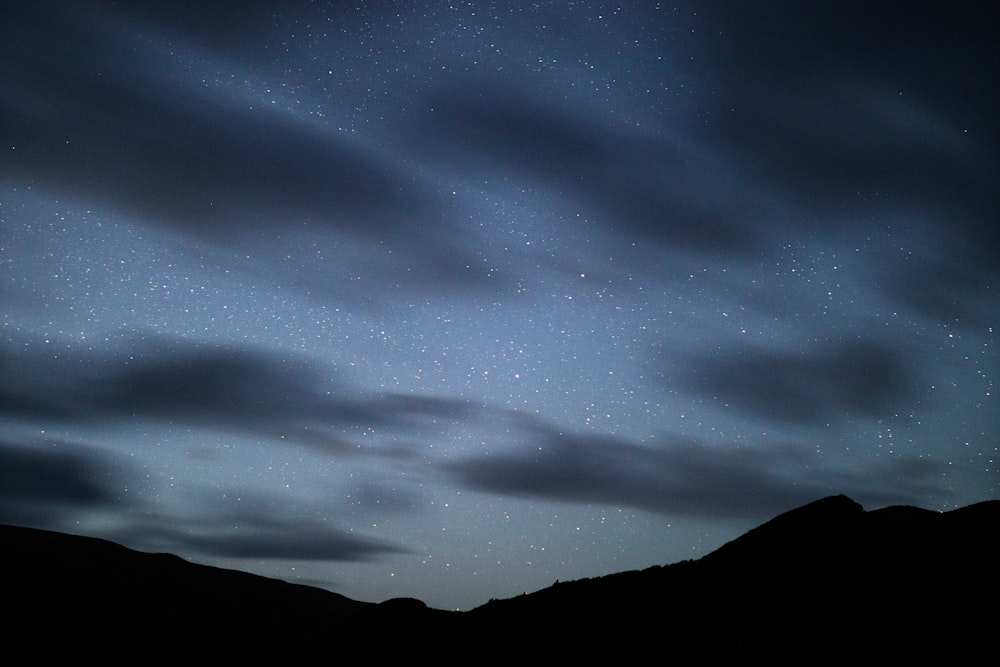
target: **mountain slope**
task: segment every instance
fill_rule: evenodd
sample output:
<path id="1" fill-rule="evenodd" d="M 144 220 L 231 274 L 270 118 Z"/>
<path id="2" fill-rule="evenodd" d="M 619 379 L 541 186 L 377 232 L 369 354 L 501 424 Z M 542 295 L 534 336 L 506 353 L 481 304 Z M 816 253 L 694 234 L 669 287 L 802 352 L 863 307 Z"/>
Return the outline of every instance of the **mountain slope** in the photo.
<path id="1" fill-rule="evenodd" d="M 190 646 L 214 648 L 218 654 L 259 656 L 272 650 L 272 638 L 312 637 L 325 632 L 335 623 L 373 607 L 324 590 L 241 572 L 194 564 L 172 555 L 137 552 L 105 540 L 4 525 L 0 529 L 0 550 L 3 566 L 0 595 L 4 601 L 3 626 L 31 633 L 42 629 L 49 636 L 32 643 L 37 656 L 58 656 L 71 649 L 103 656 L 139 655 L 154 646 L 160 659 L 171 657 L 180 661 Z"/>
<path id="2" fill-rule="evenodd" d="M 318 589 L 190 563 L 171 555 L 138 553 L 108 541 L 0 525 L 2 621 L 8 644 L 32 649 L 36 658 L 94 655 L 114 663 L 154 657 L 160 663 L 218 660 L 260 662 L 307 659 L 321 652 L 372 650 L 380 654 L 437 651 L 457 638 L 514 658 L 525 644 L 558 656 L 585 656 L 596 647 L 615 646 L 620 655 L 662 647 L 705 658 L 762 655 L 790 660 L 821 648 L 823 655 L 847 658 L 857 651 L 897 658 L 947 648 L 951 657 L 971 655 L 992 640 L 998 585 L 995 569 L 1000 557 L 1000 501 L 990 501 L 945 513 L 898 506 L 868 512 L 844 495 L 817 501 L 777 516 L 699 560 L 565 583 L 507 600 L 496 600 L 463 614 L 431 610 L 417 600 L 393 600 L 375 606 Z"/>
<path id="3" fill-rule="evenodd" d="M 843 495 L 820 500 L 776 517 L 699 560 L 556 585 L 533 594 L 490 603 L 471 612 L 485 625 L 517 624 L 518 632 L 544 638 L 555 618 L 587 637 L 630 637 L 644 645 L 660 643 L 701 650 L 701 657 L 735 657 L 753 654 L 790 659 L 822 649 L 824 655 L 847 658 L 859 651 L 898 657 L 946 647 L 952 657 L 972 654 L 973 647 L 987 647 L 996 625 L 995 599 L 1000 590 L 995 570 L 1000 558 L 1000 501 L 993 500 L 943 514 L 912 507 L 892 507 L 869 512 Z"/>

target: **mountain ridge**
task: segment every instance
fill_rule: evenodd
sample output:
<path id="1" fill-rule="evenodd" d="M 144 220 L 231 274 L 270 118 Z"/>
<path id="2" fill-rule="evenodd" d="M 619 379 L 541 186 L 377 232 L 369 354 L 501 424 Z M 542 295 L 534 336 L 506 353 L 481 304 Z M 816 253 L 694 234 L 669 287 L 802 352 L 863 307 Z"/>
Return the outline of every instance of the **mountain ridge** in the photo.
<path id="1" fill-rule="evenodd" d="M 73 640 L 79 652 L 117 650 L 119 659 L 145 646 L 160 645 L 163 660 L 183 662 L 195 645 L 203 655 L 250 660 L 304 658 L 333 644 L 428 647 L 451 635 L 492 643 L 499 633 L 513 633 L 523 641 L 549 644 L 554 621 L 581 636 L 612 642 L 628 636 L 641 643 L 655 642 L 667 631 L 679 643 L 694 646 L 707 641 L 718 656 L 775 651 L 772 636 L 778 627 L 787 638 L 782 645 L 800 647 L 842 633 L 872 608 L 882 616 L 917 628 L 936 617 L 934 633 L 920 633 L 921 642 L 949 641 L 962 636 L 971 647 L 981 618 L 973 612 L 975 600 L 989 599 L 999 591 L 993 572 L 1000 556 L 1000 500 L 986 501 L 944 513 L 900 505 L 869 511 L 845 496 L 831 496 L 782 513 L 699 559 L 561 583 L 518 597 L 491 601 L 465 613 L 429 609 L 422 601 L 404 598 L 375 603 L 359 602 L 319 588 L 188 562 L 174 555 L 139 553 L 110 541 L 22 527 L 0 526 L 2 620 L 13 638 L 45 629 Z M 866 636 L 867 647 L 899 651 L 897 642 Z M 121 639 L 113 647 L 101 639 L 109 628 Z M 855 642 L 840 637 L 838 649 L 856 648 Z M 51 652 L 59 645 L 38 644 Z M 176 639 L 164 647 L 164 636 Z"/>

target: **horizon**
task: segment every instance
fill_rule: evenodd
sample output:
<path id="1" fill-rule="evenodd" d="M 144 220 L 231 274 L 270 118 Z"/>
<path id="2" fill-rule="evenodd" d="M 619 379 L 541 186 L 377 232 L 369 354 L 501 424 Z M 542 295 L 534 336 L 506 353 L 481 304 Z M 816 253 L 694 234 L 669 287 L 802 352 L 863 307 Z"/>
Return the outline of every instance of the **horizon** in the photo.
<path id="1" fill-rule="evenodd" d="M 787 514 L 796 513 L 811 507 L 834 500 L 843 499 L 861 508 L 861 513 L 870 513 L 893 508 L 911 508 L 934 514 L 943 514 L 968 509 L 975 506 L 991 503 L 1000 503 L 1000 497 L 976 502 L 960 507 L 936 511 L 910 505 L 890 505 L 871 509 L 865 508 L 855 501 L 844 494 L 837 494 L 818 499 L 780 513 L 764 520 L 747 531 L 728 540 L 720 547 L 728 545 L 756 532 L 756 529 L 761 528 L 769 524 Z M 584 581 L 611 575 L 643 571 L 650 568 L 667 567 L 675 564 L 696 561 L 702 557 L 669 563 L 653 564 L 646 568 L 603 573 L 582 579 L 562 580 L 555 580 L 552 584 L 536 589 L 524 592 L 529 594 L 545 590 L 559 583 L 571 583 L 575 581 Z M 486 605 L 491 602 L 513 598 L 497 598 L 493 597 L 467 609 L 455 609 L 443 611 L 466 611 Z M 88 539 L 105 539 L 86 535 L 56 531 L 49 531 L 57 534 Z M 124 547 L 138 554 L 177 556 L 172 553 L 143 551 Z M 245 570 L 236 570 L 229 568 L 223 568 L 231 571 L 262 576 L 276 580 L 288 582 L 289 580 L 272 577 Z M 0 527 L 33 530 L 47 530 L 26 526 L 21 526 L 10 524 L 0 524 Z M 202 563 L 195 559 L 180 557 L 184 562 L 198 566 L 218 567 Z M 356 600 L 356 601 L 376 604 L 400 598 L 391 598 L 386 600 L 368 601 Z M 299 581 L 293 583 L 313 587 L 324 588 Z M 343 596 L 337 590 L 323 589 L 336 594 Z M 108 543 L 117 546 L 125 546 L 111 541 Z"/>

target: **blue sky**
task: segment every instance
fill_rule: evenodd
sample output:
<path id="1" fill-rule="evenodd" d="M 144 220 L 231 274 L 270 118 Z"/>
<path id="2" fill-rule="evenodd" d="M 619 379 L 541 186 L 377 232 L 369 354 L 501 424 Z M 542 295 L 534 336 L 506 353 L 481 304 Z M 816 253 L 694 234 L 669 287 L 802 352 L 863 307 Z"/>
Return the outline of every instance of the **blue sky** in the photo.
<path id="1" fill-rule="evenodd" d="M 105 537 L 131 546 L 314 584 L 366 601 L 411 595 L 439 608 L 466 608 L 566 580 L 697 557 L 779 512 L 829 494 L 846 493 L 869 508 L 902 502 L 942 510 L 998 496 L 997 323 L 997 52 L 979 10 L 855 3 L 790 7 L 777 3 L 726 4 L 473 3 L 144 3 L 142 9 L 101 2 L 11 3 L 0 10 L 0 277 L 0 521 Z"/>

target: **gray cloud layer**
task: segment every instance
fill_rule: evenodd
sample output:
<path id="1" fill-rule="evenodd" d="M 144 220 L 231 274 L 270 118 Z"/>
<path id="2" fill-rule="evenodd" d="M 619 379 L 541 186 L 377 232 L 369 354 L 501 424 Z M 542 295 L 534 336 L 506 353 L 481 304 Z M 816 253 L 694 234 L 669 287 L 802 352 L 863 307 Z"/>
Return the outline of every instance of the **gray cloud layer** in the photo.
<path id="1" fill-rule="evenodd" d="M 286 515 L 280 510 L 258 504 L 252 511 L 220 512 L 208 519 L 194 520 L 189 517 L 159 516 L 156 521 L 145 520 L 115 531 L 110 537 L 128 544 L 141 544 L 148 548 L 164 549 L 221 558 L 271 560 L 356 562 L 373 561 L 390 554 L 408 553 L 406 549 L 395 544 L 366 537 L 316 520 Z"/>
<path id="2" fill-rule="evenodd" d="M 55 517 L 60 517 L 69 509 L 88 510 L 112 507 L 117 500 L 127 475 L 113 458 L 92 451 L 75 443 L 35 440 L 28 444 L 0 441 L 0 522 L 29 525 L 38 522 L 46 523 Z"/>
<path id="3" fill-rule="evenodd" d="M 762 419 L 809 424 L 820 424 L 857 414 L 875 416 L 885 415 L 913 396 L 913 379 L 898 349 L 867 340 L 816 348 L 808 352 L 736 349 L 713 355 L 692 356 L 685 360 L 676 380 L 684 389 L 713 399 Z"/>
<path id="4" fill-rule="evenodd" d="M 429 419 L 452 422 L 470 415 L 470 404 L 458 399 L 392 394 L 369 394 L 341 382 L 331 366 L 321 369 L 294 355 L 260 350 L 241 350 L 162 341 L 145 342 L 97 358 L 66 352 L 54 358 L 40 347 L 17 350 L 0 350 L 0 376 L 4 388 L 0 395 L 0 416 L 15 421 L 54 421 L 89 424 L 152 420 L 229 431 L 283 436 L 336 453 L 344 444 L 336 437 L 339 429 L 352 426 L 397 428 L 406 433 L 418 431 Z"/>
<path id="5" fill-rule="evenodd" d="M 801 446 L 770 445 L 739 448 L 710 446 L 690 439 L 663 437 L 652 443 L 639 444 L 618 438 L 562 433 L 542 424 L 525 429 L 526 445 L 519 449 L 443 463 L 442 470 L 467 487 L 492 493 L 573 503 L 588 503 L 633 507 L 667 515 L 750 518 L 766 516 L 835 492 L 842 492 L 865 501 L 905 503 L 916 499 L 948 494 L 934 479 L 944 469 L 940 464 L 915 459 L 891 462 L 887 471 L 874 467 L 860 474 L 818 466 L 818 457 Z"/>
<path id="6" fill-rule="evenodd" d="M 114 456 L 84 444 L 36 439 L 25 443 L 0 442 L 0 523 L 37 526 L 74 532 L 79 528 L 73 520 L 104 513 L 115 517 L 105 535 L 111 539 L 146 550 L 161 550 L 226 558 L 343 561 L 364 561 L 407 551 L 400 546 L 341 529 L 326 522 L 295 516 L 269 502 L 248 496 L 238 511 L 217 502 L 206 503 L 201 516 L 174 516 L 152 508 L 134 492 L 130 497 L 128 489 L 138 490 L 144 483 L 142 476 L 127 463 L 127 457 Z"/>

